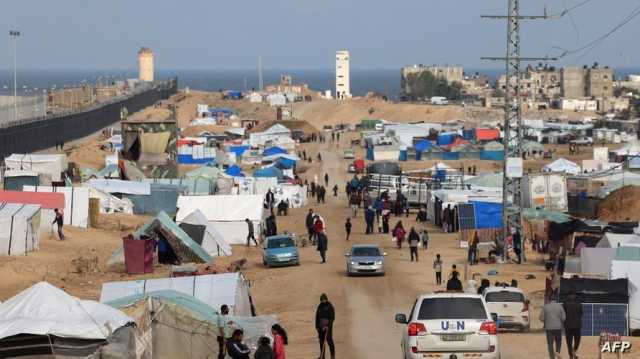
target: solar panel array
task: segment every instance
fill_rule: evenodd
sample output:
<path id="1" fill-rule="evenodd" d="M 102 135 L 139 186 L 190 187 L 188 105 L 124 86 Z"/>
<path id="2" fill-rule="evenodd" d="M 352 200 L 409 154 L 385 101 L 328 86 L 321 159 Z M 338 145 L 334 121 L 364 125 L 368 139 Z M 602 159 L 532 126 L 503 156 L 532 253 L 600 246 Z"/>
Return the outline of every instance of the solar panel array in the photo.
<path id="1" fill-rule="evenodd" d="M 582 332 L 582 336 L 599 336 L 602 332 L 613 333 L 625 336 L 628 335 L 628 304 L 593 304 L 583 303 Z"/>
<path id="2" fill-rule="evenodd" d="M 458 204 L 458 215 L 459 225 L 461 230 L 472 230 L 476 228 L 475 219 L 475 213 L 473 204 Z"/>

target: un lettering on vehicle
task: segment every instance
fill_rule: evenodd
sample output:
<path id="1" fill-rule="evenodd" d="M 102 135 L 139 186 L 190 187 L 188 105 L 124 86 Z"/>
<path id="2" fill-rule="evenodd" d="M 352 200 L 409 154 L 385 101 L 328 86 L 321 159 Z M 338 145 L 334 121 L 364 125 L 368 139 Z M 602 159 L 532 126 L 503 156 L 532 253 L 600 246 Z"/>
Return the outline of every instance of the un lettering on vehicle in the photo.
<path id="1" fill-rule="evenodd" d="M 441 329 L 446 331 L 447 330 L 451 329 L 452 331 L 455 327 L 456 330 L 465 330 L 465 322 L 463 321 L 450 322 L 448 321 L 441 321 Z"/>

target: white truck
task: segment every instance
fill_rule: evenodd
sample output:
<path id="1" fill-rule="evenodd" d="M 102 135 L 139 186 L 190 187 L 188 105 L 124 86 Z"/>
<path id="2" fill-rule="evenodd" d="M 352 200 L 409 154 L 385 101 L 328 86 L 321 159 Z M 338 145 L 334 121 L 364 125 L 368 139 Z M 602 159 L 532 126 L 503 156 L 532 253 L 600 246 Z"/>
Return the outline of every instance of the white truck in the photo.
<path id="1" fill-rule="evenodd" d="M 446 97 L 438 96 L 433 96 L 435 97 L 431 97 L 430 101 L 432 105 L 448 105 L 449 103 L 449 102 Z"/>

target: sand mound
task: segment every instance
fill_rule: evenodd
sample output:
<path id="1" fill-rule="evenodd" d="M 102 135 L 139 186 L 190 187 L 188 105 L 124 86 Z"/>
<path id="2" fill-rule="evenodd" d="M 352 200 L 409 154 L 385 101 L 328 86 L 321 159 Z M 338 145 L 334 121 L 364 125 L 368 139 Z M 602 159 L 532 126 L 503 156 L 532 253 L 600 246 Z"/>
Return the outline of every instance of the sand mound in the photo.
<path id="1" fill-rule="evenodd" d="M 598 219 L 606 221 L 640 221 L 640 186 L 626 186 L 610 193 L 598 206 Z"/>

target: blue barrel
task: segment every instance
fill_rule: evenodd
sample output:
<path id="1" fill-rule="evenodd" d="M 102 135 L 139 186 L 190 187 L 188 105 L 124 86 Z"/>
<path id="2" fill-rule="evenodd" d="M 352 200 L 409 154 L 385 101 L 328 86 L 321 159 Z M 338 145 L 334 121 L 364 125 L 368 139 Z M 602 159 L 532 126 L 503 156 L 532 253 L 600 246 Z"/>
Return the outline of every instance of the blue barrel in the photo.
<path id="1" fill-rule="evenodd" d="M 366 156 L 367 160 L 369 160 L 373 161 L 374 159 L 374 150 L 372 146 L 371 146 L 367 148 Z"/>
<path id="2" fill-rule="evenodd" d="M 402 146 L 401 148 L 400 146 L 399 157 L 399 161 L 407 161 L 408 157 L 407 148 L 406 146 Z"/>
<path id="3" fill-rule="evenodd" d="M 416 151 L 415 155 L 415 159 L 417 160 L 421 160 L 422 154 L 422 152 L 420 151 Z"/>

